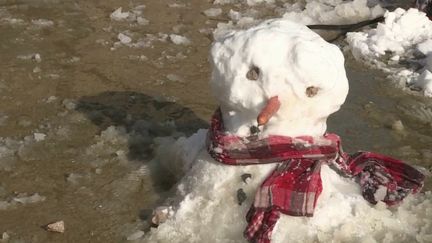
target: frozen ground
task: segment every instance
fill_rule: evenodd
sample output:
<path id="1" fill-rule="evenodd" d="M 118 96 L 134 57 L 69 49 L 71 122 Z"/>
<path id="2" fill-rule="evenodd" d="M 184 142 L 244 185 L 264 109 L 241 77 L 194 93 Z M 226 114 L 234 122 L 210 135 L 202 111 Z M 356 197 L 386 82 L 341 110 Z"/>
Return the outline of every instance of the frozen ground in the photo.
<path id="1" fill-rule="evenodd" d="M 147 219 L 149 210 L 162 201 L 175 181 L 175 177 L 160 170 L 154 149 L 163 135 L 171 139 L 190 134 L 205 126 L 216 104 L 210 97 L 207 83 L 209 76 L 207 57 L 213 30 L 226 31 L 225 27 L 246 25 L 269 16 L 282 16 L 293 6 L 282 1 L 237 1 L 233 3 L 217 4 L 201 0 L 185 1 L 72 1 L 42 0 L 29 3 L 0 2 L 0 30 L 3 37 L 0 41 L 0 91 L 2 101 L 0 107 L 0 239 L 8 238 L 10 242 L 114 242 L 141 237 L 141 231 L 148 231 Z M 429 168 L 432 157 L 432 102 L 428 99 L 390 86 L 382 73 L 368 69 L 350 58 L 350 52 L 346 52 L 348 59 L 348 74 L 351 90 L 346 105 L 329 121 L 330 129 L 341 135 L 346 149 L 353 151 L 360 149 L 371 150 L 392 155 Z M 62 219 L 66 222 L 66 234 L 46 233 L 40 226 Z M 363 11 L 353 22 L 371 16 L 372 12 L 362 7 Z"/>

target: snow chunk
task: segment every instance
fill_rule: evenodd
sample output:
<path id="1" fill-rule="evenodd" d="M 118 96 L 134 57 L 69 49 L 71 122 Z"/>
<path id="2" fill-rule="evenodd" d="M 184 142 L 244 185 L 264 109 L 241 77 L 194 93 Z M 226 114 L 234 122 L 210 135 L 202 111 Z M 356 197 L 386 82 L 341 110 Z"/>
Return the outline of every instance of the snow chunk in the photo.
<path id="1" fill-rule="evenodd" d="M 140 25 L 147 25 L 151 22 L 143 17 L 138 16 L 137 19 L 137 23 Z"/>
<path id="2" fill-rule="evenodd" d="M 183 80 L 181 77 L 175 74 L 169 74 L 165 77 L 167 77 L 167 79 L 173 82 L 182 82 Z"/>
<path id="3" fill-rule="evenodd" d="M 132 42 L 132 39 L 128 36 L 122 33 L 119 33 L 117 37 L 122 44 L 128 44 Z"/>
<path id="4" fill-rule="evenodd" d="M 175 34 L 170 34 L 169 37 L 172 42 L 177 45 L 187 45 L 191 44 L 191 41 L 187 38 L 183 36 Z"/>
<path id="5" fill-rule="evenodd" d="M 208 17 L 215 17 L 220 15 L 221 13 L 222 15 L 222 9 L 220 8 L 212 8 L 205 10 L 203 13 Z"/>
<path id="6" fill-rule="evenodd" d="M 115 10 L 115 11 L 111 13 L 110 18 L 113 20 L 117 21 L 121 21 L 125 20 L 129 17 L 130 13 L 128 12 L 122 12 L 122 7 L 119 7 L 119 8 Z"/>
<path id="7" fill-rule="evenodd" d="M 46 134 L 40 133 L 34 133 L 34 138 L 36 142 L 37 140 L 37 142 L 45 140 L 46 136 Z"/>

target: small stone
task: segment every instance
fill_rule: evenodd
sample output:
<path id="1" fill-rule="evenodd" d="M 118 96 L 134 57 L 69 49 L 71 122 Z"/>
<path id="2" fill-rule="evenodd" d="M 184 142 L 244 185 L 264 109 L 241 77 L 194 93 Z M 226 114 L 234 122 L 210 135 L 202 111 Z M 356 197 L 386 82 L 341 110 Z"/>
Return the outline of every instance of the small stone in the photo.
<path id="1" fill-rule="evenodd" d="M 255 135 L 259 133 L 260 131 L 259 127 L 254 125 L 250 127 L 250 133 L 253 135 Z"/>
<path id="2" fill-rule="evenodd" d="M 249 182 L 252 177 L 253 176 L 249 173 L 244 173 L 246 174 L 242 174 L 241 177 L 242 181 L 247 184 Z"/>
<path id="3" fill-rule="evenodd" d="M 243 202 L 247 199 L 247 195 L 246 194 L 243 190 L 242 188 L 241 188 L 237 190 L 237 196 L 238 204 L 241 205 L 242 205 Z"/>
<path id="4" fill-rule="evenodd" d="M 60 233 L 64 233 L 65 229 L 64 221 L 62 220 L 60 221 L 59 221 L 46 225 L 46 227 L 45 227 L 47 231 Z"/>
<path id="5" fill-rule="evenodd" d="M 133 241 L 138 239 L 142 237 L 142 235 L 143 237 L 145 233 L 143 231 L 139 230 L 135 232 L 127 237 L 128 242 L 129 241 Z"/>
<path id="6" fill-rule="evenodd" d="M 400 121 L 402 120 L 398 120 L 394 122 L 393 123 L 391 126 L 392 129 L 396 131 L 400 131 L 404 130 L 404 126 L 402 122 Z"/>

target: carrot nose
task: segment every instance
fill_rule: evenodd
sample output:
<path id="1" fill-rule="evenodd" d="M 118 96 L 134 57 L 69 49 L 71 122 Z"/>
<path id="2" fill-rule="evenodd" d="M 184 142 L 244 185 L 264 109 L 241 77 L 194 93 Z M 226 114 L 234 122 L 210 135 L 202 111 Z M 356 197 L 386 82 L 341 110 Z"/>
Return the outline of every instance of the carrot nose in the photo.
<path id="1" fill-rule="evenodd" d="M 258 127 L 259 126 L 264 125 L 271 119 L 271 117 L 275 115 L 279 109 L 281 105 L 280 101 L 278 100 L 278 96 L 273 96 L 275 97 L 272 97 L 268 100 L 266 105 L 261 111 L 257 118 Z"/>

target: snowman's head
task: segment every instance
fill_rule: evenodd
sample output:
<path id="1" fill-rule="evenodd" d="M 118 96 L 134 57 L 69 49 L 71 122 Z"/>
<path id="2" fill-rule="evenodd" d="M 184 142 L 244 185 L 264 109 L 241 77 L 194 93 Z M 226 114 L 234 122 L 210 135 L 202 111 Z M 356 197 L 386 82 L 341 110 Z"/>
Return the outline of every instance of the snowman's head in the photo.
<path id="1" fill-rule="evenodd" d="M 249 29 L 233 32 L 214 43 L 211 50 L 211 61 L 213 68 L 210 84 L 213 92 L 221 108 L 226 130 L 240 136 L 250 136 L 250 128 L 257 124 L 257 117 L 271 98 L 277 96 L 280 103 L 280 108 L 261 129 L 263 135 L 275 134 L 290 136 L 310 135 L 315 136 L 323 135 L 326 130 L 326 120 L 329 115 L 337 111 L 344 102 L 348 92 L 348 82 L 344 67 L 344 57 L 338 47 L 325 41 L 321 37 L 304 26 L 285 20 L 269 20 Z"/>

